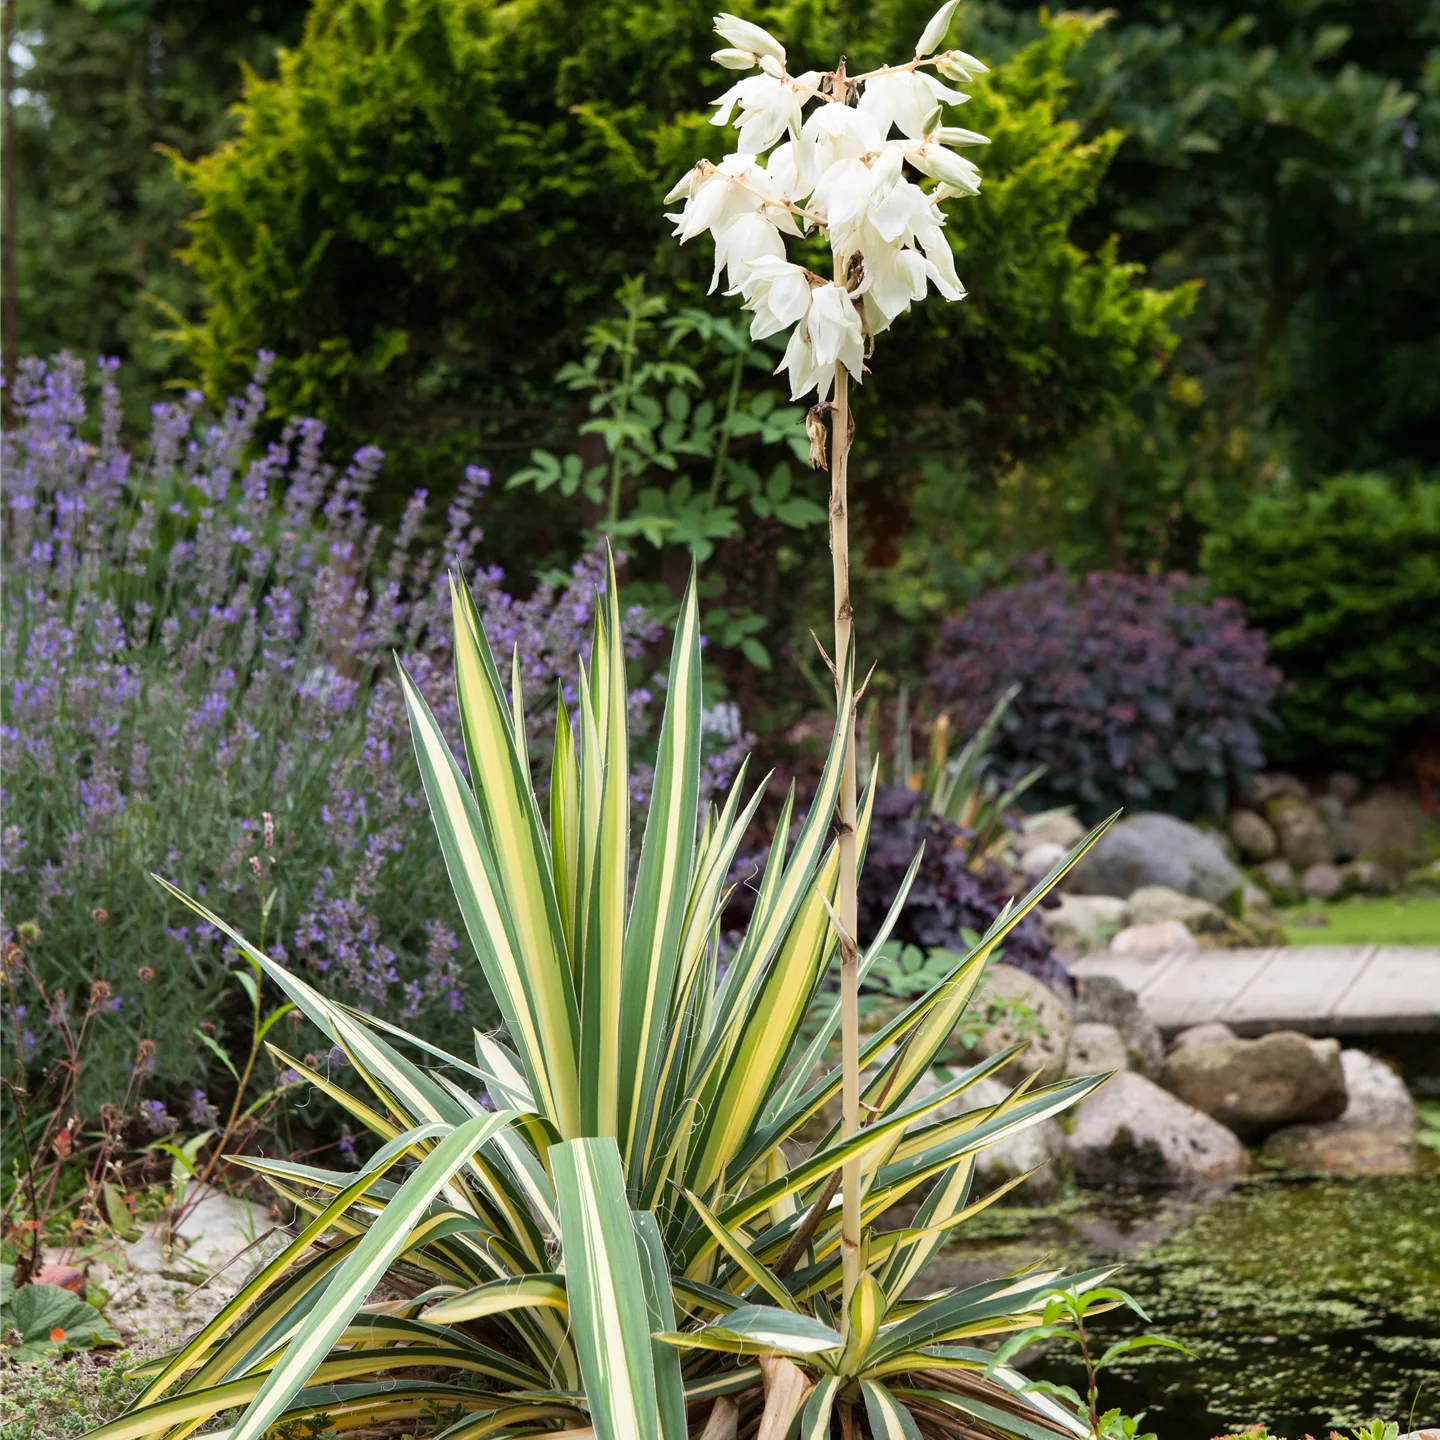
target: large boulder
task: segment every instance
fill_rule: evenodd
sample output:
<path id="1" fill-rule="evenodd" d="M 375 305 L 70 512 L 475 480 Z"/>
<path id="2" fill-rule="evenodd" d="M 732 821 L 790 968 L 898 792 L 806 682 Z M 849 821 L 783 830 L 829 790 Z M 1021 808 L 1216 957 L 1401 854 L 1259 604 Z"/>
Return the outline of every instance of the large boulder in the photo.
<path id="1" fill-rule="evenodd" d="M 1271 1134 L 1264 1144 L 1262 1153 L 1266 1159 L 1279 1163 L 1288 1170 L 1348 1176 L 1385 1176 L 1414 1174 L 1420 1169 L 1419 1157 L 1396 1135 L 1331 1123 L 1286 1127 Z"/>
<path id="2" fill-rule="evenodd" d="M 1158 1027 L 1145 1014 L 1135 993 L 1118 980 L 1109 976 L 1097 975 L 1080 979 L 1073 1019 L 1077 1027 L 1083 1023 L 1096 1023 L 1111 1026 L 1119 1033 L 1125 1045 L 1129 1069 L 1137 1071 L 1152 1079 L 1157 1078 L 1163 1068 L 1165 1049 Z"/>
<path id="3" fill-rule="evenodd" d="M 1200 898 L 1187 895 L 1162 885 L 1149 885 L 1136 890 L 1127 901 L 1128 917 L 1131 924 L 1177 921 L 1196 934 L 1222 932 L 1227 929 L 1227 916 L 1220 907 Z"/>
<path id="4" fill-rule="evenodd" d="M 939 1056 L 940 1060 L 969 1065 L 993 1055 L 1025 1038 L 1029 1046 L 997 1072 L 997 1078 L 1012 1085 L 1031 1073 L 1039 1072 L 1038 1084 L 1050 1084 L 1064 1077 L 1072 1023 L 1069 1003 L 1035 977 L 1015 967 L 1001 963 L 990 966 L 973 1003 L 980 1008 L 996 1003 L 1008 1012 L 980 1036 L 971 1050 L 948 1045 Z"/>
<path id="5" fill-rule="evenodd" d="M 1129 1068 L 1129 1058 L 1125 1041 L 1116 1027 L 1106 1023 L 1087 1021 L 1073 1025 L 1067 1061 L 1067 1076 L 1083 1076 L 1122 1071 Z"/>
<path id="6" fill-rule="evenodd" d="M 1281 856 L 1259 865 L 1255 873 L 1260 883 L 1274 903 L 1285 905 L 1294 903 L 1299 897 L 1299 889 L 1294 870 L 1289 861 Z"/>
<path id="7" fill-rule="evenodd" d="M 1037 845 L 1051 843 L 1060 845 L 1066 853 L 1080 842 L 1088 832 L 1085 826 L 1071 814 L 1060 814 L 1036 818 L 1034 822 L 1027 822 L 1016 842 L 1016 847 L 1020 854 L 1026 854 Z"/>
<path id="8" fill-rule="evenodd" d="M 1195 1047 L 1232 1041 L 1240 1038 L 1229 1026 L 1218 1020 L 1200 1023 L 1180 1031 L 1171 1038 L 1168 1049 L 1172 1053 L 1181 1050 Z"/>
<path id="9" fill-rule="evenodd" d="M 1238 1138 L 1222 1125 L 1136 1073 L 1127 1071 L 1114 1076 L 1074 1110 L 1074 1125 L 1065 1142 L 1077 1178 L 1091 1183 L 1142 1182 L 1218 1179 L 1245 1173 L 1250 1167 L 1248 1155 Z"/>
<path id="10" fill-rule="evenodd" d="M 1179 920 L 1160 920 L 1147 923 L 1129 925 L 1112 938 L 1110 949 L 1116 955 L 1144 955 L 1196 951 L 1199 947 L 1195 935 Z"/>
<path id="11" fill-rule="evenodd" d="M 1348 861 L 1356 855 L 1359 846 L 1358 835 L 1348 819 L 1345 802 L 1336 795 L 1327 793 L 1320 796 L 1313 803 L 1325 818 L 1330 831 L 1330 847 L 1332 858 L 1337 861 Z"/>
<path id="12" fill-rule="evenodd" d="M 1336 1123 L 1343 1126 L 1410 1138 L 1420 1129 L 1420 1121 L 1416 1106 L 1402 1078 L 1385 1062 L 1361 1050 L 1349 1049 L 1341 1051 L 1340 1059 L 1349 1102 Z"/>
<path id="13" fill-rule="evenodd" d="M 1021 1197 L 1035 1203 L 1046 1203 L 1059 1195 L 1068 1167 L 1063 1135 L 1057 1121 L 1052 1116 L 976 1153 L 976 1179 L 986 1187 L 996 1186 L 1016 1176 L 1036 1171 L 1020 1188 Z M 922 1125 L 953 1118 L 981 1107 L 998 1105 L 1013 1088 L 992 1077 L 984 1077 L 966 1088 L 960 1095 L 923 1118 Z M 940 1068 L 928 1072 L 917 1081 L 910 1097 L 912 1101 L 928 1096 L 962 1072 L 957 1069 Z"/>
<path id="14" fill-rule="evenodd" d="M 1266 802 L 1266 814 L 1278 837 L 1281 853 L 1298 872 L 1318 863 L 1328 863 L 1334 858 L 1330 826 L 1324 814 L 1310 802 L 1288 794 L 1276 795 Z"/>
<path id="15" fill-rule="evenodd" d="M 1192 1046 L 1170 1054 L 1160 1080 L 1169 1092 L 1247 1138 L 1259 1138 L 1287 1124 L 1338 1119 L 1346 1107 L 1347 1095 L 1339 1045 L 1335 1039 L 1315 1040 L 1296 1032 L 1279 1031 L 1253 1040 L 1236 1040 Z"/>
<path id="16" fill-rule="evenodd" d="M 1403 857 L 1418 858 L 1423 847 L 1428 818 L 1413 794 L 1397 787 L 1381 786 L 1347 810 L 1347 819 L 1356 834 L 1357 854 L 1392 862 Z"/>
<path id="17" fill-rule="evenodd" d="M 1142 813 L 1112 826 L 1072 871 L 1069 889 L 1076 893 L 1128 897 L 1143 886 L 1161 885 L 1230 910 L 1236 909 L 1245 879 L 1211 836 L 1172 816 L 1159 813 Z"/>
<path id="18" fill-rule="evenodd" d="M 1227 830 L 1242 858 L 1251 863 L 1260 863 L 1271 859 L 1278 853 L 1279 843 L 1274 830 L 1264 818 L 1253 810 L 1240 809 L 1231 813 L 1227 821 Z"/>
<path id="19" fill-rule="evenodd" d="M 1057 941 L 1073 943 L 1085 949 L 1102 949 L 1107 947 L 1111 937 L 1128 923 L 1128 908 L 1124 900 L 1109 896 L 1062 893 L 1059 897 L 1059 904 L 1055 908 L 1039 911 L 1041 920 Z"/>
<path id="20" fill-rule="evenodd" d="M 1308 866 L 1301 878 L 1300 886 L 1301 894 L 1310 899 L 1330 900 L 1339 896 L 1344 886 L 1344 881 L 1340 870 L 1332 864 L 1321 861 Z"/>
<path id="21" fill-rule="evenodd" d="M 978 1152 L 976 1159 L 976 1179 L 987 1187 L 998 1185 L 1013 1177 L 1035 1171 L 1019 1189 L 1020 1196 L 1034 1203 L 1045 1203 L 1058 1197 L 1069 1168 L 1063 1132 L 1053 1116 Z M 966 1090 L 967 1108 L 998 1104 L 1008 1092 L 1008 1087 L 988 1076 Z"/>

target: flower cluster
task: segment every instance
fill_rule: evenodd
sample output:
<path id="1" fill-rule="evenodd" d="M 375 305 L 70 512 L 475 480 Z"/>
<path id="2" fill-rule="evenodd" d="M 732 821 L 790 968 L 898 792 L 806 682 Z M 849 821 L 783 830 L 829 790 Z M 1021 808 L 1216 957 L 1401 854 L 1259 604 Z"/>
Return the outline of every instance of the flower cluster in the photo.
<path id="1" fill-rule="evenodd" d="M 226 954 L 216 931 L 187 917 L 144 878 L 155 869 L 258 934 L 261 902 L 271 894 L 266 945 L 350 1000 L 395 1016 L 432 1013 L 438 1028 L 488 1022 L 494 1015 L 468 955 L 415 768 L 391 654 L 400 652 L 462 755 L 450 666 L 447 567 L 466 574 L 503 661 L 518 646 L 537 777 L 542 780 L 556 694 L 571 705 L 605 567 L 587 554 L 568 577 L 516 598 L 499 569 L 481 564 L 479 515 L 489 475 L 471 468 L 439 526 L 427 521 L 427 495 L 416 492 L 388 546 L 364 507 L 383 457 L 367 448 L 342 470 L 323 461 L 321 424 L 295 420 L 269 446 L 260 444 L 264 364 L 245 397 L 207 421 L 198 395 L 156 408 L 148 448 L 136 455 L 122 441 L 112 366 L 101 364 L 99 416 L 93 414 L 83 365 L 63 357 L 50 364 L 24 361 L 16 394 L 17 427 L 5 435 L 3 674 L 0 944 L 18 945 L 47 988 L 103 1005 L 88 1058 L 86 1103 L 123 1091 L 138 1040 L 155 1040 L 153 1074 L 179 1106 L 206 1076 L 210 1053 L 192 1033 L 225 989 Z M 51 1026 L 9 988 L 0 999 L 4 1027 L 41 1064 L 55 1054 Z M 638 609 L 626 619 L 631 654 L 637 658 L 658 632 Z"/>
<path id="2" fill-rule="evenodd" d="M 943 200 L 979 193 L 980 171 L 953 148 L 989 143 L 983 135 L 942 123 L 946 106 L 961 105 L 969 96 L 942 81 L 967 81 L 987 67 L 958 49 L 937 54 L 960 0 L 948 0 L 927 25 L 911 61 L 849 78 L 843 70 L 789 74 L 785 47 L 764 29 L 726 13 L 716 18 L 715 30 L 726 43 L 711 59 L 730 70 L 757 70 L 719 96 L 711 123 L 738 131 L 737 149 L 717 165 L 703 160 L 666 195 L 667 203 L 684 199 L 674 232 L 683 243 L 708 230 L 715 242 L 714 290 L 724 273 L 730 294 L 740 294 L 753 317 L 751 333 L 757 339 L 791 330 L 781 368 L 788 372 L 793 399 L 814 391 L 827 398 L 838 362 L 858 383 L 862 378 L 868 342 L 925 295 L 931 283 L 950 302 L 965 296 L 944 229 Z M 832 250 L 833 275 L 827 279 L 786 258 L 785 237 L 801 238 L 824 230 Z"/>

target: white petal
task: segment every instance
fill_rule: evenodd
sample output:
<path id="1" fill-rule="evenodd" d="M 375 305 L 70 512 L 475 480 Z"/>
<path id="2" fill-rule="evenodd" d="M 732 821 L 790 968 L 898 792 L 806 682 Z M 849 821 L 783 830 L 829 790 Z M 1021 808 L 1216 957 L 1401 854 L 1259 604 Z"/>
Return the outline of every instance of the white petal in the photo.
<path id="1" fill-rule="evenodd" d="M 939 46 L 948 32 L 959 0 L 946 0 L 945 4 L 936 12 L 927 25 L 916 47 L 915 53 L 917 57 L 928 56 Z"/>
<path id="2" fill-rule="evenodd" d="M 711 58 L 712 62 L 725 68 L 733 70 L 747 70 L 755 67 L 759 57 L 747 50 L 731 48 L 724 48 L 712 53 Z"/>
<path id="3" fill-rule="evenodd" d="M 761 27 L 723 11 L 714 21 L 714 29 L 717 34 L 735 48 L 746 50 L 762 56 L 771 56 L 783 65 L 786 59 L 786 51 L 782 44 Z"/>
<path id="4" fill-rule="evenodd" d="M 662 203 L 669 204 L 690 195 L 697 178 L 697 169 L 693 166 L 665 196 Z"/>

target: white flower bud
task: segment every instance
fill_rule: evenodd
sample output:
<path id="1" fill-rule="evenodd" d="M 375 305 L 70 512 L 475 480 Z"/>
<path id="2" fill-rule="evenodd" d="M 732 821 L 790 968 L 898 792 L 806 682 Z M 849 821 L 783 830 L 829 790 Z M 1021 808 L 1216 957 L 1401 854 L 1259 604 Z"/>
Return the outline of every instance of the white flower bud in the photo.
<path id="1" fill-rule="evenodd" d="M 725 48 L 712 53 L 711 60 L 718 65 L 731 70 L 745 70 L 753 68 L 758 62 L 759 57 L 748 50 Z"/>
<path id="2" fill-rule="evenodd" d="M 915 53 L 918 58 L 931 54 L 944 39 L 950 27 L 954 13 L 958 6 L 960 0 L 948 0 L 930 20 L 917 44 Z"/>
<path id="3" fill-rule="evenodd" d="M 934 131 L 934 138 L 943 144 L 948 146 L 971 145 L 983 145 L 991 143 L 989 137 L 960 127 L 948 126 Z"/>
<path id="4" fill-rule="evenodd" d="M 936 70 L 947 79 L 962 82 L 970 80 L 980 75 L 988 73 L 988 67 L 971 55 L 959 50 L 952 50 L 939 57 L 936 63 Z"/>
<path id="5" fill-rule="evenodd" d="M 723 11 L 714 21 L 714 31 L 731 46 L 762 56 L 772 56 L 783 65 L 786 59 L 786 51 L 782 44 L 761 27 Z"/>

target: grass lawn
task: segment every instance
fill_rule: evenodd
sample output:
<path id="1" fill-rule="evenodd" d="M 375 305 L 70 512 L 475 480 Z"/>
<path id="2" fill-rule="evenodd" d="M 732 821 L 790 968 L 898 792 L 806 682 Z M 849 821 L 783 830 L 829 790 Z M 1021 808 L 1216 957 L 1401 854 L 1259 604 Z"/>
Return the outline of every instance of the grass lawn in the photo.
<path id="1" fill-rule="evenodd" d="M 1358 945 L 1363 944 L 1440 945 L 1440 896 L 1388 896 L 1384 897 L 1354 897 L 1332 904 L 1313 902 L 1281 910 L 1281 917 L 1291 944 L 1301 945 Z M 1302 923 L 1312 917 L 1324 918 L 1324 925 Z"/>

